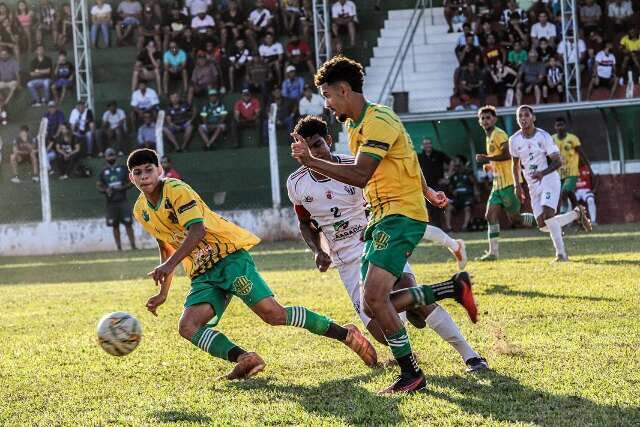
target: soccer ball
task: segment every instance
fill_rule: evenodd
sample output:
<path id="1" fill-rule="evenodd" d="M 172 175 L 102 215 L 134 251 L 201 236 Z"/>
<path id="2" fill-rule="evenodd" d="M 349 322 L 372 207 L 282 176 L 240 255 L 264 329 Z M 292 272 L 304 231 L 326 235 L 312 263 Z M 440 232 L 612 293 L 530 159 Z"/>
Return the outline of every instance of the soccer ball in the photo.
<path id="1" fill-rule="evenodd" d="M 142 339 L 142 329 L 139 321 L 133 316 L 125 312 L 113 312 L 102 317 L 98 323 L 97 330 L 98 342 L 103 349 L 108 353 L 115 356 L 123 356 L 128 354 L 136 348 Z"/>

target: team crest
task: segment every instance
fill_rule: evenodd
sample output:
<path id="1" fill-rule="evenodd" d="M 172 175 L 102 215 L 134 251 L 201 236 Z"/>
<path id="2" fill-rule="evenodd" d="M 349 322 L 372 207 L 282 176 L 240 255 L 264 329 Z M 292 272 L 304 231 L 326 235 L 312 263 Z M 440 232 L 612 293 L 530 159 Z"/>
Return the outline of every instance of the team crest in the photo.
<path id="1" fill-rule="evenodd" d="M 308 195 L 304 197 L 304 202 L 309 203 L 313 202 L 313 200 L 314 200 L 312 196 Z"/>
<path id="2" fill-rule="evenodd" d="M 349 221 L 345 220 L 340 220 L 342 221 L 338 221 L 333 224 L 334 230 L 334 231 L 338 232 L 339 230 L 343 230 L 347 229 L 349 225 Z"/>
<path id="3" fill-rule="evenodd" d="M 344 188 L 346 192 L 350 195 L 355 195 L 356 189 L 352 186 L 345 185 Z"/>
<path id="4" fill-rule="evenodd" d="M 142 216 L 145 222 L 148 222 L 150 219 L 150 217 L 147 211 L 143 209 Z"/>
<path id="5" fill-rule="evenodd" d="M 233 285 L 235 292 L 239 295 L 248 295 L 251 290 L 253 285 L 251 281 L 247 277 L 243 275 L 236 278 L 234 282 L 233 281 Z"/>
<path id="6" fill-rule="evenodd" d="M 328 199 L 332 199 L 333 197 L 333 195 L 331 191 L 329 189 L 326 193 L 326 198 Z"/>
<path id="7" fill-rule="evenodd" d="M 390 238 L 390 236 L 385 232 L 380 230 L 375 232 L 372 237 L 373 237 L 373 242 L 374 250 L 383 250 L 387 249 Z"/>

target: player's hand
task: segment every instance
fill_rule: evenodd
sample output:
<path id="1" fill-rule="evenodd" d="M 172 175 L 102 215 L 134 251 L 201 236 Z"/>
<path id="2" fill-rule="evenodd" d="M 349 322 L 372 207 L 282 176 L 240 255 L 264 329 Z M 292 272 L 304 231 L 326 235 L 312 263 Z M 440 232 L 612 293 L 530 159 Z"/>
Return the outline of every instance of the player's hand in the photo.
<path id="1" fill-rule="evenodd" d="M 320 272 L 326 272 L 330 266 L 331 262 L 331 260 L 328 254 L 323 251 L 320 251 L 315 254 L 315 262 L 317 267 Z"/>
<path id="2" fill-rule="evenodd" d="M 148 274 L 148 276 L 151 276 L 157 285 L 166 285 L 169 278 L 175 269 L 175 265 L 174 265 L 168 260 L 161 264 Z"/>
<path id="3" fill-rule="evenodd" d="M 524 194 L 524 192 L 521 185 L 517 185 L 514 189 L 515 194 L 518 199 L 523 203 L 525 202 L 526 198 Z"/>
<path id="4" fill-rule="evenodd" d="M 163 293 L 159 293 L 149 298 L 146 304 L 146 309 L 150 312 L 155 316 L 157 316 L 156 309 L 165 302 L 167 297 Z"/>
<path id="5" fill-rule="evenodd" d="M 531 174 L 531 178 L 536 181 L 540 181 L 545 175 L 541 172 L 543 171 L 537 171 Z"/>
<path id="6" fill-rule="evenodd" d="M 292 138 L 294 139 L 294 143 L 291 144 L 291 153 L 293 158 L 303 165 L 307 165 L 312 158 L 312 156 L 308 146 L 306 142 L 302 136 L 296 133 L 291 133 Z"/>
<path id="7" fill-rule="evenodd" d="M 488 163 L 489 161 L 486 154 L 476 154 L 476 162 L 481 163 L 481 164 Z"/>
<path id="8" fill-rule="evenodd" d="M 440 191 L 434 191 L 433 189 L 429 188 L 425 197 L 429 203 L 436 207 L 441 208 L 446 208 L 448 204 L 448 199 L 444 192 Z"/>

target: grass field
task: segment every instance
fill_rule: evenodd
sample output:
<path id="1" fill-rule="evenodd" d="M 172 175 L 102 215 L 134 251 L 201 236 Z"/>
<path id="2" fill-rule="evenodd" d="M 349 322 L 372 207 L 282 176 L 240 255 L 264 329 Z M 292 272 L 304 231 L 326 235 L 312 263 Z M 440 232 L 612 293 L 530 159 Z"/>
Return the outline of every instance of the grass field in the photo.
<path id="1" fill-rule="evenodd" d="M 144 275 L 156 265 L 156 251 L 41 257 L 0 257 L 0 425 L 158 425 L 162 424 L 251 425 L 370 425 L 393 424 L 418 425 L 640 425 L 640 230 L 639 226 L 601 226 L 591 235 L 568 231 L 566 239 L 572 263 L 551 265 L 553 250 L 548 236 L 537 232 L 505 232 L 501 243 L 502 261 L 490 264 L 470 262 L 468 270 L 475 276 L 475 288 L 481 314 L 480 323 L 472 325 L 459 305 L 444 303 L 474 347 L 490 362 L 494 372 L 475 376 L 467 375 L 457 354 L 431 331 L 410 329 L 412 342 L 428 380 L 428 391 L 416 395 L 381 397 L 375 393 L 390 382 L 397 371 L 395 367 L 368 369 L 344 346 L 294 328 L 265 326 L 238 301 L 232 303 L 220 326 L 238 344 L 261 353 L 269 365 L 262 375 L 244 382 L 224 382 L 216 379 L 230 368 L 229 363 L 214 359 L 180 338 L 176 327 L 188 281 L 183 275 L 177 278 L 168 302 L 160 308 L 158 319 L 145 311 L 144 301 L 155 292 L 153 283 Z M 259 245 L 253 252 L 256 262 L 283 304 L 302 304 L 331 316 L 339 322 L 357 321 L 335 271 L 321 274 L 314 270 L 311 257 L 298 242 Z M 95 323 L 105 312 L 127 310 L 142 321 L 144 337 L 140 347 L 127 357 L 115 358 L 102 351 L 95 343 Z M 425 282 L 447 278 L 455 268 L 446 250 L 423 243 L 415 252 L 411 262 L 419 280 Z M 485 248 L 484 234 L 466 234 L 470 256 L 478 256 Z M 377 344 L 380 359 L 387 359 L 391 353 Z"/>

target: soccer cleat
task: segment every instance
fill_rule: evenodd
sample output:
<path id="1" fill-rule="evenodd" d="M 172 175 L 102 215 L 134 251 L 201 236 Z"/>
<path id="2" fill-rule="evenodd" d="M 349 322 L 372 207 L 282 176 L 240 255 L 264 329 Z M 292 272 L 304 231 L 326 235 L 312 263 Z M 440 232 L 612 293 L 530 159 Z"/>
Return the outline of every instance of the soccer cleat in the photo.
<path id="1" fill-rule="evenodd" d="M 569 260 L 568 256 L 566 254 L 564 255 L 556 255 L 556 256 L 552 262 L 555 263 L 564 262 L 568 262 Z"/>
<path id="2" fill-rule="evenodd" d="M 412 393 L 420 391 L 426 389 L 426 379 L 421 370 L 417 377 L 410 376 L 406 376 L 402 374 L 398 376 L 390 386 L 380 391 L 379 394 L 383 395 L 399 393 Z"/>
<path id="3" fill-rule="evenodd" d="M 262 358 L 255 352 L 248 352 L 250 353 L 245 353 L 238 357 L 237 363 L 233 370 L 224 377 L 229 380 L 246 379 L 255 375 L 264 370 L 266 364 Z"/>
<path id="4" fill-rule="evenodd" d="M 490 369 L 488 364 L 485 358 L 481 357 L 475 357 L 468 359 L 465 363 L 467 367 L 466 372 L 471 373 L 482 371 Z"/>
<path id="5" fill-rule="evenodd" d="M 456 241 L 459 245 L 457 250 L 454 251 L 450 249 L 450 251 L 456 259 L 458 270 L 463 271 L 467 263 L 467 258 L 466 247 L 465 242 L 461 239 L 457 239 Z"/>
<path id="6" fill-rule="evenodd" d="M 415 309 L 417 310 L 407 310 L 406 313 L 407 320 L 415 327 L 419 329 L 422 329 L 426 327 L 426 323 L 425 318 L 420 312 L 419 309 Z"/>
<path id="7" fill-rule="evenodd" d="M 487 251 L 481 256 L 474 259 L 477 261 L 484 261 L 482 262 L 489 261 L 496 261 L 498 260 L 498 256 L 494 254 Z"/>
<path id="8" fill-rule="evenodd" d="M 348 324 L 343 326 L 348 331 L 346 339 L 343 342 L 361 358 L 367 366 L 374 367 L 377 363 L 377 354 L 375 349 L 370 342 L 360 331 L 354 324 Z"/>
<path id="9" fill-rule="evenodd" d="M 456 294 L 454 299 L 465 308 L 472 322 L 476 324 L 478 317 L 477 306 L 472 291 L 472 283 L 469 274 L 463 271 L 455 274 L 452 279 L 456 282 L 454 286 Z"/>
<path id="10" fill-rule="evenodd" d="M 587 213 L 587 212 L 584 206 L 579 206 L 575 209 L 578 215 L 578 220 L 580 224 L 584 231 L 589 232 L 593 231 L 592 230 L 592 225 Z"/>

